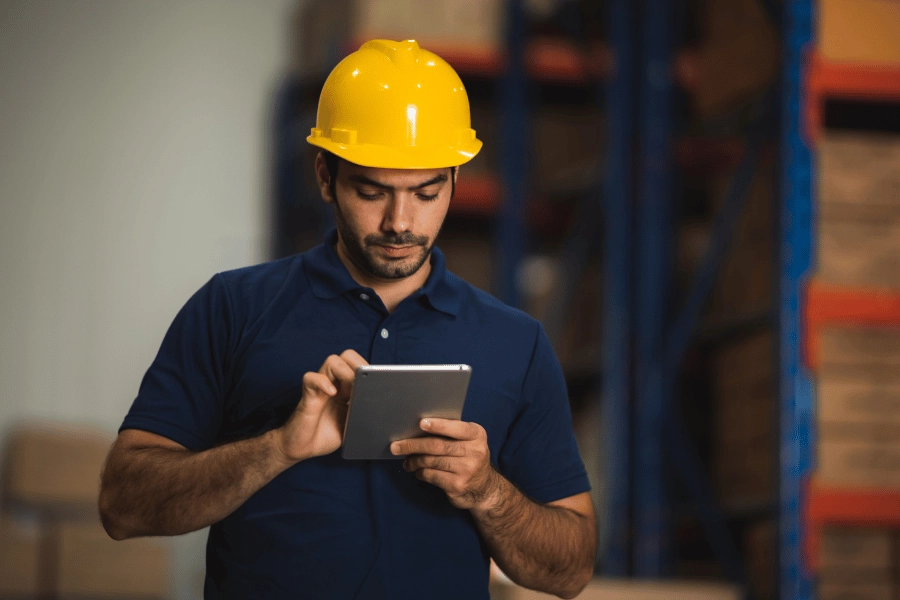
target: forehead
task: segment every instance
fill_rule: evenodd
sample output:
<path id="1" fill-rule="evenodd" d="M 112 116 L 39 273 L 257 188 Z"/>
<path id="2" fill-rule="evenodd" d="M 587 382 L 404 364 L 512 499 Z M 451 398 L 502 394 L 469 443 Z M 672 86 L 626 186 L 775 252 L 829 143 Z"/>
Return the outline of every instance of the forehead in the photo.
<path id="1" fill-rule="evenodd" d="M 338 171 L 339 178 L 350 178 L 355 176 L 379 183 L 388 187 L 407 188 L 414 187 L 424 182 L 430 181 L 441 175 L 450 177 L 450 168 L 420 169 L 393 169 L 370 167 L 366 167 L 344 161 Z"/>

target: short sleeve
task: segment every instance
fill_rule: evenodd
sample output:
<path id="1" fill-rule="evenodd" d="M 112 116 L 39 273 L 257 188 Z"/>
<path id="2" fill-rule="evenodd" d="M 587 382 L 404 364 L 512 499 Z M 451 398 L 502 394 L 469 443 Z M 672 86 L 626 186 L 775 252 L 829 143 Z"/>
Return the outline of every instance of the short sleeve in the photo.
<path id="1" fill-rule="evenodd" d="M 227 388 L 226 379 L 229 342 L 233 325 L 233 317 L 227 289 L 221 276 L 217 275 L 193 295 L 179 312 L 167 332 L 157 355 L 141 382 L 138 394 L 120 429 L 140 429 L 163 436 L 195 451 L 206 449 L 214 445 L 223 417 L 224 396 Z"/>
<path id="2" fill-rule="evenodd" d="M 498 465 L 502 473 L 526 495 L 539 502 L 550 502 L 591 490 L 574 434 L 566 384 L 562 370 L 543 329 L 539 324 L 537 338 L 522 390 L 522 407 L 511 427 L 500 453 Z"/>

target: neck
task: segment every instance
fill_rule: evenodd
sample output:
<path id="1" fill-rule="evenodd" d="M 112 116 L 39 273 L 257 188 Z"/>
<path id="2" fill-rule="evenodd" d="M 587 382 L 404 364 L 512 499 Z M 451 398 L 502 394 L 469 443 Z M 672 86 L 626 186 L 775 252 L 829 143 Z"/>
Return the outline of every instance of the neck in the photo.
<path id="1" fill-rule="evenodd" d="M 335 248 L 339 258 L 355 281 L 362 286 L 372 288 L 382 301 L 389 312 L 393 313 L 396 308 L 402 301 L 424 285 L 431 271 L 430 256 L 425 261 L 420 269 L 410 276 L 400 279 L 384 279 L 373 276 L 360 269 L 353 263 L 339 239 Z"/>

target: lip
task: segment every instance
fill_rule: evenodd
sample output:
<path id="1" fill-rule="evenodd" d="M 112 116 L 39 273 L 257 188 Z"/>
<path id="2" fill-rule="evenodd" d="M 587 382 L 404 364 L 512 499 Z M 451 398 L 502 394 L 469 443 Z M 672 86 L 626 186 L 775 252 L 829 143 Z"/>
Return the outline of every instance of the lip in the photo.
<path id="1" fill-rule="evenodd" d="M 391 257 L 397 258 L 402 257 L 410 253 L 414 247 L 413 245 L 405 246 L 396 246 L 378 245 L 379 249 L 380 247 L 384 253 Z"/>

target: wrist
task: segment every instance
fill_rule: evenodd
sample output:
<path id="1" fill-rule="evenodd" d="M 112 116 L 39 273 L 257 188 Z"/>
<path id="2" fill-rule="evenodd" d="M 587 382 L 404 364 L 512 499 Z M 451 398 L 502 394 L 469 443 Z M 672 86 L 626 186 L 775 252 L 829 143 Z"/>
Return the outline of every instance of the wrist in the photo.
<path id="1" fill-rule="evenodd" d="M 287 452 L 288 445 L 283 428 L 276 428 L 264 434 L 265 441 L 270 451 L 270 456 L 280 472 L 303 460 L 305 457 L 297 457 L 293 456 Z"/>
<path id="2" fill-rule="evenodd" d="M 501 505 L 504 496 L 505 480 L 493 467 L 491 467 L 485 487 L 479 499 L 472 508 L 473 511 L 484 514 L 489 513 Z"/>

